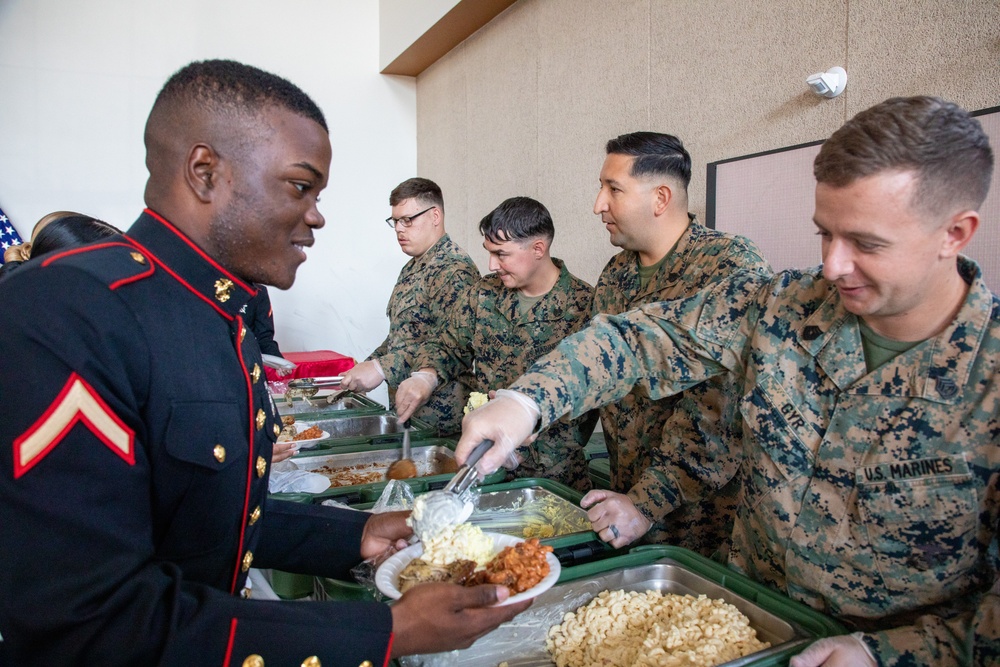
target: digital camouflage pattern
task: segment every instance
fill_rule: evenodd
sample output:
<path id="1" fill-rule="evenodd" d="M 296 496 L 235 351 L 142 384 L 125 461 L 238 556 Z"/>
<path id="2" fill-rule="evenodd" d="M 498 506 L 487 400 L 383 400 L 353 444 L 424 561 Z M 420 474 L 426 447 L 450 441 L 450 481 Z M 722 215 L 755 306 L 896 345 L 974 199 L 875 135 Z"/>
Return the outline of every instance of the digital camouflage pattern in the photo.
<path id="1" fill-rule="evenodd" d="M 640 386 L 618 401 L 601 409 L 602 425 L 609 452 L 612 490 L 627 494 L 636 506 L 653 524 L 644 541 L 675 544 L 709 556 L 726 557 L 740 484 L 737 474 L 741 456 L 742 425 L 738 410 L 738 391 L 732 375 L 726 373 L 679 395 L 653 400 Z M 608 261 L 595 287 L 594 314 L 619 314 L 649 303 L 691 296 L 740 269 L 770 273 L 770 267 L 755 244 L 748 239 L 706 228 L 693 218 L 665 262 L 643 290 L 640 285 L 637 253 L 623 250 Z M 714 456 L 709 466 L 708 451 Z"/>
<path id="2" fill-rule="evenodd" d="M 919 344 L 870 373 L 866 370 L 857 318 L 845 310 L 834 285 L 822 278 L 820 270 L 782 272 L 772 279 L 743 272 L 690 299 L 652 304 L 625 316 L 597 318 L 589 329 L 567 339 L 512 386 L 539 402 L 544 424 L 621 398 L 637 382 L 658 398 L 729 370 L 741 376 L 745 455 L 741 470 L 743 485 L 730 563 L 747 574 L 859 630 L 884 665 L 996 665 L 1000 659 L 1000 601 L 997 592 L 998 517 L 1000 509 L 1000 300 L 989 292 L 975 263 L 962 257 L 958 266 L 971 288 L 954 321 L 938 335 Z"/>
<path id="3" fill-rule="evenodd" d="M 394 405 L 396 387 L 419 367 L 412 364 L 413 355 L 422 342 L 436 337 L 466 291 L 479 280 L 480 274 L 471 257 L 446 234 L 421 256 L 412 258 L 402 267 L 385 312 L 391 324 L 387 337 L 368 358 L 378 360 L 386 376 L 390 405 Z M 459 433 L 469 389 L 462 382 L 470 384 L 474 381 L 470 373 L 452 381 L 440 384 L 431 395 L 431 399 L 412 416 L 430 424 L 443 436 Z"/>
<path id="4" fill-rule="evenodd" d="M 592 300 L 592 287 L 569 272 L 562 261 L 553 259 L 560 269 L 560 276 L 552 289 L 539 300 L 525 316 L 519 315 L 517 290 L 507 289 L 495 274 L 486 275 L 470 292 L 460 307 L 453 310 L 446 329 L 418 357 L 418 367 L 434 367 L 443 378 L 450 379 L 475 365 L 475 390 L 484 393 L 505 387 L 526 370 L 532 362 L 551 350 L 566 336 L 583 328 L 589 320 Z M 575 420 L 560 420 L 531 445 L 517 450 L 523 462 L 513 471 L 516 477 L 543 477 L 553 479 L 581 491 L 589 490 L 591 486 L 584 448 L 596 424 L 596 413 L 589 413 Z"/>

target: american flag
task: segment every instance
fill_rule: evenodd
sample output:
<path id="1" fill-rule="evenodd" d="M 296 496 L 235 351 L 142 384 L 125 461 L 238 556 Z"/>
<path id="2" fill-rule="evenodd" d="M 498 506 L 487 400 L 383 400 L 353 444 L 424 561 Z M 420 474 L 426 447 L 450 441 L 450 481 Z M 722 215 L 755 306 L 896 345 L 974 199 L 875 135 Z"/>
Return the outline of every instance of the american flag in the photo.
<path id="1" fill-rule="evenodd" d="M 2 210 L 0 210 L 0 264 L 3 264 L 2 252 L 11 246 L 21 244 L 22 240 L 17 231 Z"/>

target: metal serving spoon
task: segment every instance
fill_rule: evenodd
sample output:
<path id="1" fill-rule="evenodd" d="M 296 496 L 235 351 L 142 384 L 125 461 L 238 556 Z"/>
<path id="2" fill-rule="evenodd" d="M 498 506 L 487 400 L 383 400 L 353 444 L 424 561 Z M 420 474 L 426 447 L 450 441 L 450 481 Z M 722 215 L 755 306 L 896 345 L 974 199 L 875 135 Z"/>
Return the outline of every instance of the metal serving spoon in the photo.
<path id="1" fill-rule="evenodd" d="M 443 489 L 429 492 L 417 498 L 411 518 L 411 523 L 415 533 L 421 539 L 435 535 L 445 528 L 465 522 L 474 510 L 473 503 L 463 497 L 463 493 L 471 487 L 478 479 L 478 473 L 475 468 L 476 463 L 495 444 L 490 440 L 484 440 L 473 449 L 465 463 Z"/>

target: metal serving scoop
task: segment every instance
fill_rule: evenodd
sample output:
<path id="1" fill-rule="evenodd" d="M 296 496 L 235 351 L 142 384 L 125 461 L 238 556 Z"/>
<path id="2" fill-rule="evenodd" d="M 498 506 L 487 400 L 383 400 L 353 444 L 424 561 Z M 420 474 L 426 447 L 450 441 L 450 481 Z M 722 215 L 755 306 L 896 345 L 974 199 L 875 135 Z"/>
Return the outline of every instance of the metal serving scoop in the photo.
<path id="1" fill-rule="evenodd" d="M 429 492 L 417 497 L 411 517 L 411 524 L 418 538 L 422 540 L 435 535 L 445 528 L 465 522 L 473 512 L 474 507 L 472 502 L 461 496 L 478 478 L 478 473 L 475 468 L 476 463 L 495 444 L 490 440 L 484 440 L 473 449 L 465 463 L 443 489 Z"/>
<path id="2" fill-rule="evenodd" d="M 417 476 L 417 469 L 412 457 L 410 439 L 410 422 L 407 420 L 400 423 L 403 429 L 403 434 L 401 450 L 401 458 L 390 465 L 386 475 L 389 480 L 397 480 L 413 478 Z"/>

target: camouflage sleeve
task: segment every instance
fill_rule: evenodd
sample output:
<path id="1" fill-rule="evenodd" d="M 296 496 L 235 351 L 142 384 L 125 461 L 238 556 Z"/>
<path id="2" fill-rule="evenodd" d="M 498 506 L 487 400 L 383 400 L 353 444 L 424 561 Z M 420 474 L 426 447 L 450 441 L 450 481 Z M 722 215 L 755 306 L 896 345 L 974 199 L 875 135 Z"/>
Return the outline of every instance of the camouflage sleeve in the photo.
<path id="1" fill-rule="evenodd" d="M 429 280 L 419 306 L 421 312 L 413 318 L 415 326 L 410 330 L 397 332 L 396 336 L 390 336 L 390 343 L 378 358 L 390 386 L 395 387 L 409 376 L 411 371 L 419 367 L 413 364 L 415 348 L 438 335 L 455 303 L 475 281 L 474 271 L 465 264 L 456 262 L 443 269 Z"/>
<path id="2" fill-rule="evenodd" d="M 1000 664 L 1000 582 L 996 582 L 990 592 L 986 594 L 976 609 L 959 617 L 947 619 L 930 615 L 919 617 L 913 625 L 865 634 L 863 639 L 877 656 L 882 667 L 901 667 L 911 665 L 933 665 L 941 667 L 949 667 L 963 665 L 987 666 Z"/>
<path id="3" fill-rule="evenodd" d="M 389 348 L 389 344 L 390 340 L 388 335 L 383 341 L 365 360 L 366 361 L 379 358 L 388 352 Z"/>
<path id="4" fill-rule="evenodd" d="M 414 368 L 434 368 L 442 384 L 456 378 L 464 372 L 472 368 L 474 359 L 473 339 L 477 325 L 477 305 L 479 293 L 477 286 L 471 286 L 457 301 L 458 307 L 452 307 L 443 327 L 437 337 L 423 342 L 418 348 L 414 356 Z"/>
<path id="5" fill-rule="evenodd" d="M 757 273 L 741 272 L 690 298 L 650 304 L 620 316 L 597 316 L 585 330 L 564 339 L 555 350 L 540 359 L 510 387 L 531 397 L 540 407 L 542 428 L 569 412 L 575 418 L 588 410 L 620 400 L 637 385 L 654 400 L 675 394 L 717 375 L 742 368 L 748 333 L 752 328 L 757 297 L 766 289 L 767 278 Z"/>
<path id="6" fill-rule="evenodd" d="M 728 373 L 685 391 L 674 405 L 672 414 L 664 424 L 660 446 L 650 452 L 651 462 L 627 494 L 636 506 L 650 521 L 659 522 L 682 504 L 698 502 L 712 495 L 737 476 L 742 458 L 742 421 L 739 411 L 741 385 L 736 377 Z M 730 252 L 719 268 L 723 276 L 740 267 L 767 277 L 771 276 L 770 266 L 752 241 L 738 236 L 739 241 L 730 244 Z"/>
<path id="7" fill-rule="evenodd" d="M 639 510 L 651 521 L 658 522 L 683 504 L 697 502 L 708 497 L 737 476 L 742 458 L 742 422 L 739 414 L 738 387 L 733 376 L 727 372 L 685 392 L 675 404 L 673 412 L 664 425 L 661 445 L 650 452 L 651 462 L 627 494 Z"/>

